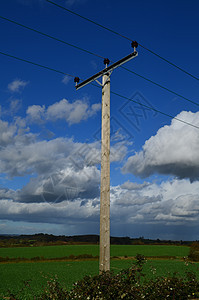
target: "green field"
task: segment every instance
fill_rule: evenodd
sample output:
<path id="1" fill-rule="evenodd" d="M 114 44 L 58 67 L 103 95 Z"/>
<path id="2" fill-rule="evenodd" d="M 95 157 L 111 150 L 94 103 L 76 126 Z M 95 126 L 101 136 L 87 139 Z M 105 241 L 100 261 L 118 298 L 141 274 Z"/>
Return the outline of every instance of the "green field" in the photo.
<path id="1" fill-rule="evenodd" d="M 47 281 L 47 279 L 53 278 L 57 274 L 59 281 L 64 283 L 64 285 L 68 288 L 72 287 L 72 284 L 86 275 L 93 275 L 98 273 L 98 261 L 76 261 L 74 262 L 54 262 L 32 263 L 27 263 L 5 264 L 0 264 L 0 271 L 1 275 L 0 288 L 0 294 L 5 292 L 9 289 L 16 292 L 21 290 L 24 285 L 24 281 L 30 280 L 30 285 L 35 294 L 40 291 Z"/>
<path id="2" fill-rule="evenodd" d="M 4 257 L 15 258 L 19 257 L 30 258 L 37 257 L 52 258 L 56 258 L 68 256 L 73 255 L 77 256 L 83 254 L 90 254 L 94 256 L 99 255 L 99 245 L 63 245 L 61 246 L 54 246 L 32 247 L 10 248 L 0 248 L 0 257 Z M 145 256 L 170 256 L 183 257 L 188 255 L 189 251 L 189 247 L 181 246 L 176 246 L 146 245 L 111 245 L 111 256 L 136 256 L 137 253 L 142 254 Z"/>
<path id="3" fill-rule="evenodd" d="M 32 263 L 0 264 L 1 281 L 0 282 L 0 295 L 5 294 L 8 289 L 15 291 L 21 291 L 24 285 L 24 281 L 30 280 L 30 288 L 26 289 L 28 291 L 32 290 L 34 295 L 41 292 L 42 287 L 46 284 L 47 280 L 46 277 L 49 279 L 57 275 L 59 280 L 66 288 L 70 289 L 73 283 L 87 275 L 93 275 L 98 274 L 99 269 L 98 266 L 98 261 L 73 261 L 69 262 L 54 262 Z M 167 275 L 176 272 L 183 274 L 188 270 L 194 270 L 199 274 L 198 267 L 199 269 L 199 264 L 191 264 L 186 266 L 184 262 L 176 260 L 148 260 L 144 268 L 147 278 L 162 275 Z M 116 272 L 118 272 L 122 269 L 130 267 L 134 261 L 131 260 L 111 260 L 111 269 Z M 25 291 L 19 294 L 27 293 Z"/>
<path id="4" fill-rule="evenodd" d="M 0 263 L 0 272 L 1 276 L 0 285 L 0 295 L 5 294 L 9 290 L 16 292 L 20 292 L 21 295 L 25 295 L 27 291 L 33 290 L 34 295 L 41 292 L 42 288 L 46 285 L 47 279 L 51 278 L 57 275 L 59 280 L 67 289 L 71 288 L 73 283 L 81 279 L 86 275 L 91 275 L 98 274 L 99 270 L 99 263 L 97 259 L 96 260 L 64 261 L 23 262 L 13 263 Z M 111 270 L 118 272 L 122 269 L 130 267 L 134 261 L 129 259 L 114 259 L 114 257 L 134 257 L 137 253 L 142 254 L 146 257 L 154 257 L 152 260 L 148 259 L 144 269 L 147 279 L 153 276 L 168 275 L 168 273 L 178 272 L 181 274 L 185 274 L 186 270 L 192 269 L 199 274 L 198 268 L 199 264 L 189 264 L 187 267 L 185 264 L 180 258 L 188 255 L 189 251 L 189 247 L 180 246 L 138 245 L 111 245 Z M 21 248 L 0 248 L 0 256 L 13 258 L 22 257 L 29 259 L 34 257 L 55 258 L 63 257 L 73 255 L 77 256 L 83 254 L 90 254 L 94 256 L 99 255 L 99 245 L 66 245 L 62 246 L 25 247 Z M 30 279 L 30 288 L 23 290 L 24 283 Z M 165 259 L 170 257 L 174 256 L 178 259 Z M 32 299 L 25 296 L 20 299 Z M 161 256 L 165 258 L 163 259 L 154 259 Z"/>

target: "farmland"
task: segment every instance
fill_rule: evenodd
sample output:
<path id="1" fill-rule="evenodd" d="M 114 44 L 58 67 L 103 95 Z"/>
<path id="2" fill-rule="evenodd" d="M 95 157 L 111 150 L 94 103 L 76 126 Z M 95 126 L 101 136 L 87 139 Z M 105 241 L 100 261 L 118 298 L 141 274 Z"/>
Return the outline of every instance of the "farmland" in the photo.
<path id="1" fill-rule="evenodd" d="M 99 253 L 99 245 L 64 245 L 60 246 L 29 247 L 15 248 L 0 248 L 0 256 L 14 258 L 23 257 L 29 259 L 36 257 L 42 257 L 43 261 L 35 262 L 1 263 L 0 266 L 1 279 L 0 284 L 0 294 L 5 294 L 8 289 L 15 291 L 21 291 L 24 285 L 24 282 L 30 280 L 30 289 L 34 290 L 34 295 L 40 292 L 48 279 L 57 275 L 58 279 L 67 289 L 71 288 L 73 283 L 87 275 L 93 275 L 98 274 L 99 270 L 98 264 L 98 259 L 90 260 L 85 260 L 47 261 L 45 259 L 64 257 L 72 255 L 79 256 L 77 255 L 90 254 L 96 257 Z M 198 264 L 186 264 L 181 257 L 188 256 L 189 247 L 181 246 L 139 245 L 111 245 L 111 270 L 118 272 L 122 269 L 130 267 L 133 263 L 133 259 L 129 259 L 139 253 L 154 259 L 148 259 L 144 267 L 144 271 L 147 278 L 162 275 L 168 275 L 168 273 L 178 272 L 183 275 L 188 270 L 195 270 L 199 275 Z M 165 259 L 160 259 L 161 255 Z M 168 259 L 174 257 L 177 259 Z"/>
<path id="2" fill-rule="evenodd" d="M 32 247 L 10 248 L 0 248 L 0 257 L 6 257 L 15 258 L 20 257 L 29 258 L 29 259 L 34 257 L 55 258 L 64 257 L 72 255 L 76 256 L 85 254 L 89 254 L 93 256 L 99 256 L 99 245 L 63 245 L 61 246 L 52 246 Z M 121 257 L 122 256 L 127 256 L 129 257 L 136 256 L 137 253 L 141 254 L 145 256 L 171 256 L 182 257 L 187 256 L 189 251 L 189 247 L 172 245 L 170 246 L 164 245 L 166 246 L 156 245 L 111 245 L 111 257 L 117 256 Z"/>
<path id="3" fill-rule="evenodd" d="M 35 296 L 42 288 L 46 283 L 47 279 L 49 279 L 57 275 L 59 281 L 63 283 L 66 288 L 70 289 L 73 283 L 82 278 L 86 275 L 94 275 L 98 273 L 98 261 L 73 261 L 69 262 L 57 262 L 29 263 L 7 264 L 1 264 L 0 266 L 2 277 L 0 284 L 0 295 L 1 293 L 5 294 L 8 289 L 12 290 L 16 292 L 22 290 L 25 281 L 30 280 L 30 286 L 33 291 Z M 175 272 L 179 272 L 181 274 L 185 274 L 186 271 L 189 270 L 197 271 L 198 264 L 186 266 L 184 262 L 180 261 L 162 260 L 153 260 L 147 262 L 144 268 L 144 271 L 147 275 L 147 277 L 153 277 L 161 275 L 168 275 L 168 271 L 171 274 Z M 122 269 L 127 268 L 132 264 L 132 260 L 111 260 L 111 269 L 116 272 L 120 271 Z"/>

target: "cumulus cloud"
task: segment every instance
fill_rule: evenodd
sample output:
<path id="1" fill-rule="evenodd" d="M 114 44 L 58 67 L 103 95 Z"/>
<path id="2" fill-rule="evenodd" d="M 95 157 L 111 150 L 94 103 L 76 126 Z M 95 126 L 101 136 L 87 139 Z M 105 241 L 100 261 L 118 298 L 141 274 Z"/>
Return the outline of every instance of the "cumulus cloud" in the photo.
<path id="1" fill-rule="evenodd" d="M 42 174 L 48 174 L 53 171 L 54 172 L 61 167 L 64 167 L 66 164 L 66 158 L 74 149 L 76 147 L 71 140 L 66 140 L 62 138 L 58 138 L 53 140 L 47 141 L 43 141 L 24 140 L 28 144 L 24 144 L 18 143 L 18 139 L 16 136 L 16 141 L 14 145 L 5 148 L 0 151 L 0 159 L 1 163 L 0 168 L 0 172 L 8 174 L 12 177 L 17 176 L 22 176 L 26 174 L 35 174 L 33 173 Z"/>
<path id="2" fill-rule="evenodd" d="M 150 183 L 139 189 L 135 189 L 129 190 L 130 182 L 126 185 L 126 190 L 124 184 L 121 186 L 112 187 L 111 194 L 111 210 L 113 219 L 117 220 L 128 225 L 133 224 L 152 225 L 154 224 L 159 225 L 174 226 L 182 225 L 193 226 L 199 223 L 199 182 L 196 181 L 192 183 L 186 179 L 182 180 L 172 179 L 174 180 L 162 182 L 160 185 L 154 183 Z"/>
<path id="3" fill-rule="evenodd" d="M 8 84 L 8 90 L 12 92 L 19 92 L 24 89 L 24 87 L 29 83 L 26 81 L 24 81 L 20 79 L 15 79 L 15 80 Z"/>
<path id="4" fill-rule="evenodd" d="M 12 195 L 12 199 L 19 202 L 36 203 L 45 201 L 49 203 L 60 202 L 67 200 L 73 200 L 79 198 L 85 201 L 99 196 L 100 172 L 96 165 L 100 162 L 100 142 L 90 143 L 75 143 L 72 139 L 62 138 L 56 138 L 55 139 L 39 141 L 36 134 L 31 134 L 25 126 L 24 120 L 18 118 L 15 123 L 11 124 L 7 122 L 0 120 L 0 173 L 8 177 L 6 178 L 23 177 L 27 175 L 34 176 L 24 187 Z M 5 199 L 10 197 L 7 192 L 1 189 L 0 198 Z"/>
<path id="5" fill-rule="evenodd" d="M 36 105 L 31 105 L 33 106 L 29 106 L 26 112 L 27 116 L 27 119 L 34 123 L 41 123 L 43 120 L 45 113 L 45 106 L 43 105 L 44 106 Z"/>
<path id="6" fill-rule="evenodd" d="M 122 184 L 121 187 L 122 189 L 133 190 L 143 189 L 145 187 L 149 185 L 149 183 L 145 182 L 141 184 L 139 184 L 135 182 L 130 182 L 128 179 L 128 181 Z"/>
<path id="7" fill-rule="evenodd" d="M 61 173 L 54 174 L 56 178 L 40 178 L 32 180 L 32 182 L 20 191 L 11 191 L 4 189 L 0 189 L 0 219 L 57 224 L 70 224 L 75 221 L 77 223 L 83 220 L 88 224 L 93 222 L 99 222 L 99 211 L 100 207 L 99 192 L 92 194 L 92 197 L 88 197 L 84 192 L 89 191 L 89 183 L 91 184 L 94 176 L 98 185 L 99 179 L 99 174 L 95 174 L 96 170 L 88 168 L 85 174 L 81 170 L 79 178 L 77 173 L 75 180 L 70 182 L 70 187 L 77 188 L 77 195 L 73 191 L 66 194 L 64 188 L 68 188 L 69 181 L 69 177 L 61 176 Z M 199 222 L 199 182 L 192 183 L 188 180 L 183 180 L 183 189 L 181 180 L 173 180 L 159 185 L 153 183 L 149 184 L 142 189 L 130 190 L 115 186 L 111 186 L 111 220 L 113 228 L 117 224 L 128 226 L 130 231 L 131 226 L 140 225 L 145 226 L 198 226 Z M 42 191 L 46 192 L 45 199 L 41 197 Z M 88 173 L 91 181 L 89 181 Z"/>
<path id="8" fill-rule="evenodd" d="M 87 119 L 95 114 L 100 109 L 100 105 L 98 104 L 94 104 L 89 108 L 88 104 L 84 101 L 80 100 L 77 100 L 71 104 L 68 100 L 64 99 L 48 107 L 46 114 L 47 115 L 47 119 L 53 120 L 64 119 L 71 125 Z"/>
<path id="9" fill-rule="evenodd" d="M 15 191 L 10 189 L 1 187 L 0 190 L 0 200 L 5 199 L 14 199 L 15 197 Z"/>
<path id="10" fill-rule="evenodd" d="M 160 128 L 155 136 L 153 136 L 148 140 L 145 143 L 142 150 L 129 158 L 123 168 L 123 173 L 132 173 L 143 178 L 145 178 L 155 173 L 177 176 L 179 179 L 188 178 L 192 181 L 199 180 L 199 129 L 192 127 L 173 119 L 171 125 Z M 183 111 L 176 117 L 199 127 L 199 112 L 194 113 Z"/>
<path id="11" fill-rule="evenodd" d="M 26 128 L 24 120 L 18 118 L 15 123 L 11 124 L 7 122 L 0 120 L 0 172 L 12 177 L 37 174 L 38 176 L 42 175 L 49 176 L 53 173 L 54 174 L 70 167 L 77 173 L 84 168 L 84 174 L 87 174 L 87 166 L 91 170 L 93 166 L 99 165 L 101 158 L 100 142 L 88 143 L 75 143 L 72 139 L 64 138 L 56 138 L 49 140 L 38 140 L 37 135 L 29 132 L 29 128 Z M 117 148 L 115 144 L 111 149 L 111 153 L 114 152 L 111 156 L 111 161 L 120 161 L 123 157 L 126 151 L 125 146 L 119 148 L 116 156 L 115 152 Z"/>
<path id="12" fill-rule="evenodd" d="M 90 232 L 91 228 L 98 228 L 100 207 L 99 188 L 97 193 L 91 195 L 93 196 L 88 198 L 89 185 L 93 183 L 93 177 L 99 184 L 99 172 L 93 167 L 81 171 L 77 174 L 69 169 L 59 173 L 54 174 L 54 178 L 46 177 L 33 178 L 28 185 L 20 190 L 16 191 L 0 189 L 0 218 L 3 220 L 31 222 L 36 223 L 60 224 L 67 226 L 75 226 L 75 231 L 87 233 Z M 159 233 L 158 237 L 163 238 L 163 237 L 181 239 L 183 230 L 189 228 L 198 228 L 199 222 L 199 182 L 196 181 L 192 183 L 188 179 L 180 180 L 175 179 L 163 182 L 159 185 L 155 183 L 149 183 L 141 188 L 128 190 L 131 182 L 129 181 L 126 189 L 119 186 L 111 186 L 111 226 L 112 230 L 123 235 L 128 232 L 129 236 L 138 236 L 137 227 L 142 235 L 149 231 L 150 237 L 154 237 L 154 230 Z M 71 187 L 67 194 L 65 188 Z M 183 239 L 191 237 L 188 233 Z M 40 197 L 43 191 L 45 198 Z M 75 178 L 71 177 L 67 174 L 75 175 Z M 71 235 L 76 233 L 70 230 Z M 73 188 L 77 188 L 76 194 Z M 172 230 L 177 231 L 172 234 Z"/>
<path id="13" fill-rule="evenodd" d="M 46 202 L 40 203 L 34 204 L 36 203 L 19 203 L 12 200 L 0 200 L 0 219 L 5 220 L 9 220 L 20 221 L 45 223 L 58 224 L 64 224 L 72 222 L 79 223 L 81 227 L 82 220 L 87 221 L 85 220 L 92 222 L 96 217 L 99 213 L 99 207 L 92 207 L 92 201 L 88 201 L 85 206 L 81 206 L 81 200 L 74 202 L 66 201 L 59 203 L 50 205 Z"/>
<path id="14" fill-rule="evenodd" d="M 80 123 L 82 120 L 86 120 L 94 115 L 100 110 L 101 106 L 101 105 L 97 103 L 92 105 L 89 108 L 89 105 L 86 100 L 77 100 L 71 103 L 67 100 L 66 99 L 62 99 L 62 100 L 51 105 L 46 108 L 44 107 L 46 106 L 35 105 L 28 107 L 27 112 L 27 116 L 29 121 L 34 122 L 65 120 L 69 125 Z"/>
<path id="15" fill-rule="evenodd" d="M 81 199 L 85 201 L 84 202 L 99 196 L 100 171 L 94 166 L 90 167 L 85 167 L 77 171 L 70 167 L 62 168 L 56 172 L 52 172 L 49 176 L 39 176 L 36 178 L 32 178 L 29 183 L 20 190 L 16 192 L 15 196 L 15 200 L 19 202 L 28 203 L 40 203 L 44 202 L 51 203 L 57 203 L 65 201 L 76 201 Z"/>
<path id="16" fill-rule="evenodd" d="M 0 146 L 2 147 L 13 143 L 13 138 L 15 134 L 17 129 L 15 125 L 11 125 L 7 122 L 0 120 Z"/>
<path id="17" fill-rule="evenodd" d="M 93 157 L 92 161 L 87 161 L 86 156 L 89 152 L 94 155 L 94 149 L 100 148 L 98 143 L 88 144 L 75 143 L 72 139 L 59 138 L 48 141 L 45 140 L 41 141 L 37 140 L 36 135 L 32 135 L 28 132 L 19 132 L 24 125 L 23 121 L 18 119 L 16 124 L 11 125 L 8 122 L 0 121 L 0 172 L 8 177 L 26 176 L 27 174 L 34 175 L 27 184 L 15 191 L 7 188 L 0 188 L 0 218 L 5 220 L 22 221 L 32 222 L 65 224 L 67 218 L 67 222 L 74 222 L 75 218 L 79 223 L 82 218 L 92 221 L 99 212 L 99 195 L 100 173 L 99 169 L 95 165 L 97 159 Z M 82 161 L 74 160 L 75 153 L 80 156 Z M 86 148 L 85 153 L 79 152 L 81 148 Z"/>
<path id="18" fill-rule="evenodd" d="M 0 188 L 0 216 L 2 220 L 69 225 L 74 224 L 79 233 L 84 228 L 97 228 L 99 221 L 100 193 L 100 172 L 99 168 L 100 158 L 100 142 L 86 143 L 78 143 L 66 138 L 53 138 L 49 140 L 39 140 L 36 134 L 31 133 L 29 128 L 26 128 L 26 119 L 16 118 L 13 124 L 0 120 L 0 173 L 4 174 L 5 178 L 30 175 L 30 181 L 16 191 L 5 188 Z M 113 231 L 118 226 L 128 229 L 130 236 L 134 235 L 131 229 L 138 225 L 142 228 L 170 226 L 199 226 L 199 182 L 186 179 L 171 179 L 160 184 L 147 182 L 136 183 L 129 180 L 120 185 L 111 187 L 111 219 Z M 112 142 L 111 161 L 121 161 L 127 151 L 127 146 L 117 130 Z M 177 141 L 178 130 L 185 130 L 184 136 L 188 144 L 192 141 L 193 131 L 186 132 L 186 128 L 181 128 L 179 124 L 173 123 L 169 126 L 162 128 L 162 141 L 171 130 Z M 41 107 L 34 106 L 29 111 L 32 117 L 38 115 Z M 154 139 L 156 144 L 159 139 L 159 130 Z M 42 114 L 46 114 L 47 110 L 44 106 Z M 190 136 L 191 140 L 187 140 L 188 132 Z M 118 228 L 118 232 L 125 233 Z M 192 148 L 196 147 L 193 141 Z M 168 140 L 170 144 L 172 138 Z"/>

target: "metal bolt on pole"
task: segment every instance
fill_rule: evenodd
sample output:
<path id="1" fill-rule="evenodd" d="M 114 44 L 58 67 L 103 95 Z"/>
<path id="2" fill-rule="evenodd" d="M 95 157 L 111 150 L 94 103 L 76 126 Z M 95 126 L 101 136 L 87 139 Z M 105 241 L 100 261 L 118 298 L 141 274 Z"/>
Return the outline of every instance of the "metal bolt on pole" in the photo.
<path id="1" fill-rule="evenodd" d="M 104 59 L 104 63 L 106 66 L 106 68 L 89 78 L 80 83 L 79 82 L 79 78 L 75 76 L 76 90 L 96 80 L 102 87 L 102 117 L 101 140 L 101 176 L 100 199 L 100 253 L 99 272 L 101 273 L 104 271 L 110 271 L 110 75 L 113 70 L 128 61 L 137 56 L 138 54 L 136 50 L 138 43 L 134 40 L 131 45 L 134 49 L 134 52 L 114 63 L 108 67 L 109 61 L 108 59 Z M 97 81 L 98 77 L 102 77 L 102 84 Z"/>

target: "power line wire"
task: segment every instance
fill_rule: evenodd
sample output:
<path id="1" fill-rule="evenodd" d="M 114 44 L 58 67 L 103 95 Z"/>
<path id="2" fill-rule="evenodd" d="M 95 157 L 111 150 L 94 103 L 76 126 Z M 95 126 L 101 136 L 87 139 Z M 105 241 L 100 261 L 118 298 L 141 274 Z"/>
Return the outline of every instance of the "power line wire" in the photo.
<path id="1" fill-rule="evenodd" d="M 132 39 L 122 34 L 99 23 L 81 15 L 71 10 L 56 3 L 50 0 L 45 0 L 48 2 L 66 11 L 83 19 L 100 27 L 112 33 L 117 35 L 130 41 L 132 41 Z M 152 54 L 166 62 L 172 66 L 183 72 L 187 75 L 199 81 L 199 78 L 195 76 L 189 72 L 178 66 L 167 59 L 156 53 L 143 45 L 139 43 L 140 48 L 141 47 Z"/>
<path id="2" fill-rule="evenodd" d="M 169 64 L 183 72 L 193 78 L 197 80 L 198 82 L 199 80 L 199 78 L 195 76 L 189 72 L 185 70 L 173 63 L 167 59 L 163 57 L 151 50 L 144 46 L 139 43 L 139 44 L 142 48 L 146 50 L 152 54 L 158 57 Z"/>
<path id="3" fill-rule="evenodd" d="M 1 16 L 0 17 L 0 18 L 7 21 L 12 23 L 29 30 L 37 33 L 44 36 L 57 41 L 72 47 L 85 52 L 87 53 L 104 59 L 105 57 L 102 56 L 85 49 L 84 49 L 80 47 L 65 41 L 50 35 L 35 29 L 20 23 L 5 17 Z"/>
<path id="4" fill-rule="evenodd" d="M 133 74 L 134 74 L 139 77 L 159 87 L 179 97 L 189 102 L 198 106 L 199 106 L 199 103 L 195 102 L 196 101 L 191 100 L 188 98 L 180 94 L 176 93 L 176 92 L 169 89 L 161 85 L 160 84 L 153 81 L 133 71 L 125 67 L 121 66 L 119 67 L 122 68 L 127 71 Z"/>
<path id="5" fill-rule="evenodd" d="M 60 8 L 77 16 L 83 19 L 100 27 L 111 32 L 120 36 L 128 40 L 132 41 L 133 40 L 129 38 L 109 28 L 107 28 L 107 27 L 92 20 L 79 14 L 56 3 L 52 1 L 48 0 L 45 0 L 48 2 Z"/>
<path id="6" fill-rule="evenodd" d="M 8 57 L 14 58 L 14 59 L 28 63 L 42 68 L 56 72 L 60 74 L 66 75 L 74 78 L 75 76 L 69 74 L 53 68 L 46 66 L 33 62 L 32 61 L 17 57 L 13 55 L 6 53 L 0 51 L 0 55 L 1 54 Z"/>
<path id="7" fill-rule="evenodd" d="M 122 95 L 113 91 L 111 91 L 111 93 L 119 97 L 135 103 L 140 105 L 146 108 L 154 111 L 159 113 L 172 119 L 175 119 L 185 124 L 193 127 L 199 129 L 199 127 L 195 125 L 178 118 L 175 117 L 169 114 L 163 112 L 154 108 L 141 103 L 137 101 Z M 53 71 L 57 73 L 69 76 L 75 78 L 75 76 L 59 70 L 46 66 L 36 63 L 26 59 L 20 58 L 16 56 L 0 51 L 0 54 L 8 57 L 13 58 L 20 61 L 28 63 L 35 66 L 43 68 L 48 70 Z M 99 86 L 95 84 L 91 84 L 94 85 L 92 86 L 99 87 Z"/>
<path id="8" fill-rule="evenodd" d="M 105 59 L 104 58 L 104 57 L 100 55 L 83 48 L 70 43 L 55 37 L 37 30 L 15 21 L 2 16 L 0 16 L 1 19 L 5 20 L 22 27 L 29 30 L 37 33 L 41 35 L 52 39 L 70 46 L 79 50 L 87 53 L 97 57 Z M 119 67 L 122 68 L 127 71 L 149 82 L 175 95 L 189 102 L 198 106 L 199 106 L 199 103 L 196 102 L 187 98 L 180 94 L 165 87 L 160 84 L 153 81 L 125 67 L 121 66 Z M 111 62 L 113 62 L 112 60 Z"/>
<path id="9" fill-rule="evenodd" d="M 197 129 L 199 129 L 199 126 L 193 124 L 185 121 L 174 116 L 161 111 L 156 109 L 155 108 L 144 104 L 132 99 L 122 95 L 116 92 L 112 91 L 110 91 L 110 93 L 119 97 L 127 100 L 131 102 L 133 102 L 142 106 L 146 108 L 154 111 L 168 117 L 172 119 L 174 119 L 185 124 L 193 127 Z M 100 89 L 100 86 L 92 83 L 90 84 L 96 87 L 99 87 Z"/>
<path id="10" fill-rule="evenodd" d="M 122 95 L 113 91 L 111 91 L 111 93 L 119 97 L 135 103 L 140 105 L 148 109 L 150 109 L 156 112 L 168 117 L 176 120 L 193 127 L 199 129 L 199 126 L 195 125 L 178 118 L 171 115 L 163 112 L 154 108 L 141 103 L 132 99 Z"/>

